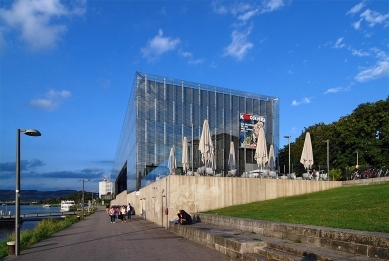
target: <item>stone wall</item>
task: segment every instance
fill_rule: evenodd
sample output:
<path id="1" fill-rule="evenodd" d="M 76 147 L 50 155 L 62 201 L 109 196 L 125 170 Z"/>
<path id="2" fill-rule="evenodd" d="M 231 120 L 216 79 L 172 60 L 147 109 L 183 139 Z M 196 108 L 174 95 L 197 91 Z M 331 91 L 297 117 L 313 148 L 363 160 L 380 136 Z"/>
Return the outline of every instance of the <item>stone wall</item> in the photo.
<path id="1" fill-rule="evenodd" d="M 288 196 L 292 196 L 330 189 L 342 186 L 342 182 L 334 181 L 289 180 L 276 179 L 242 178 L 230 177 L 186 176 L 170 175 L 147 186 L 138 191 L 127 194 L 127 191 L 121 192 L 111 204 L 119 204 L 121 205 L 131 203 L 135 208 L 136 214 L 163 227 L 168 227 L 168 220 L 174 219 L 179 209 L 183 209 L 190 213 L 194 213 L 231 206 L 272 199 Z M 168 209 L 168 215 L 165 214 L 166 208 Z"/>

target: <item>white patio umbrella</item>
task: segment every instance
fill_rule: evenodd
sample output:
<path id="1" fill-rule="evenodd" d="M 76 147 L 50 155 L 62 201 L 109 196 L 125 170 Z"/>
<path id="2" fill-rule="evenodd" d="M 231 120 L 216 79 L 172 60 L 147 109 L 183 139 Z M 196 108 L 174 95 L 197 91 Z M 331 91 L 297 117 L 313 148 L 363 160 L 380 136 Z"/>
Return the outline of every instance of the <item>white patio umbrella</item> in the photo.
<path id="1" fill-rule="evenodd" d="M 174 153 L 174 146 L 173 146 L 170 151 L 170 153 L 168 161 L 168 167 L 169 169 L 171 174 L 173 174 L 176 167 L 176 159 Z"/>
<path id="2" fill-rule="evenodd" d="M 273 144 L 271 144 L 269 152 L 269 158 L 268 165 L 271 170 L 273 170 L 275 167 L 275 160 L 274 149 Z"/>
<path id="3" fill-rule="evenodd" d="M 214 150 L 213 143 L 211 137 L 208 121 L 207 118 L 204 122 L 201 137 L 199 143 L 199 149 L 201 153 L 201 160 L 205 165 L 205 167 L 209 167 L 211 168 L 213 167 L 214 157 Z"/>
<path id="4" fill-rule="evenodd" d="M 188 143 L 186 135 L 183 140 L 183 144 L 182 157 L 182 161 L 183 171 L 186 173 L 189 168 L 189 162 L 188 147 Z"/>
<path id="5" fill-rule="evenodd" d="M 266 143 L 266 138 L 265 136 L 263 127 L 262 126 L 259 130 L 259 131 L 256 148 L 254 159 L 256 159 L 258 166 L 262 167 L 260 168 L 262 169 L 268 160 L 267 148 Z"/>
<path id="6" fill-rule="evenodd" d="M 235 152 L 234 145 L 233 141 L 231 141 L 230 146 L 229 159 L 228 163 L 230 167 L 230 171 L 231 170 L 235 169 Z"/>
<path id="7" fill-rule="evenodd" d="M 304 145 L 300 161 L 303 164 L 305 169 L 307 169 L 307 170 L 311 168 L 314 162 L 313 157 L 313 153 L 311 139 L 309 131 L 308 133 L 307 131 L 304 143 Z"/>

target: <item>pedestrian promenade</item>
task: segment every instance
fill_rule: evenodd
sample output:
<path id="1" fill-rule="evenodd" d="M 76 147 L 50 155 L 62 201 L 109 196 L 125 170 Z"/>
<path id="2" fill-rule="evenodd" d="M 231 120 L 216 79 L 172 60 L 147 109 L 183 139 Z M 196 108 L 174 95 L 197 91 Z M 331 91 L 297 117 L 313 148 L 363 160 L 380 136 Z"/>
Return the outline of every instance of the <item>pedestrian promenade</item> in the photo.
<path id="1" fill-rule="evenodd" d="M 91 215 L 67 228 L 40 242 L 21 252 L 20 256 L 9 256 L 5 258 L 6 261 L 15 260 L 25 261 L 38 260 L 72 261 L 87 260 L 101 261 L 118 260 L 150 260 L 154 261 L 163 260 L 178 260 L 182 261 L 199 260 L 230 260 L 230 258 L 223 254 L 207 247 L 179 236 L 160 227 L 149 221 L 142 219 L 138 216 L 132 216 L 132 219 L 126 223 L 117 222 L 112 224 L 109 217 L 106 213 L 104 207 L 99 207 L 95 214 Z"/>

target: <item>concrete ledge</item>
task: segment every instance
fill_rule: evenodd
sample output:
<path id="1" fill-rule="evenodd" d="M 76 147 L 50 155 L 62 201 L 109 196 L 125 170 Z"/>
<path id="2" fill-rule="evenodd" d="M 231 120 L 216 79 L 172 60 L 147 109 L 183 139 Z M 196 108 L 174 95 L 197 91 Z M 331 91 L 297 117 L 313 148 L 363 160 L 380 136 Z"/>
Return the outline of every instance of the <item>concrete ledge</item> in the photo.
<path id="1" fill-rule="evenodd" d="M 263 246 L 264 242 L 255 239 L 255 234 L 251 234 L 246 232 L 222 228 L 204 223 L 197 223 L 190 225 L 182 225 L 171 223 L 169 225 L 169 231 L 184 237 L 195 242 L 197 242 L 231 257 L 241 259 L 245 253 L 254 253 L 256 247 Z"/>
<path id="2" fill-rule="evenodd" d="M 272 238 L 285 239 L 295 242 L 299 242 L 318 247 L 346 252 L 352 254 L 370 257 L 389 259 L 389 234 L 361 231 L 314 226 L 300 225 L 285 223 L 229 217 L 217 215 L 203 214 L 196 214 L 193 219 L 220 227 L 249 232 Z"/>
<path id="3" fill-rule="evenodd" d="M 364 179 L 352 180 L 342 181 L 342 186 L 350 186 L 365 185 L 380 184 L 389 182 L 389 177 L 380 177 L 378 178 L 372 178 Z"/>

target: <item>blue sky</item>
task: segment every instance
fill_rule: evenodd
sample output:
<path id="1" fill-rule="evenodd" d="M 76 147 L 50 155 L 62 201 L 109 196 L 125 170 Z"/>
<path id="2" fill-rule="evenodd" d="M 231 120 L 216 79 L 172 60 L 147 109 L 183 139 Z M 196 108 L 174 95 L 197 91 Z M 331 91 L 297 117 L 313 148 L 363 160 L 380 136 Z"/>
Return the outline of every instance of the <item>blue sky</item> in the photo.
<path id="1" fill-rule="evenodd" d="M 389 6 L 387 1 L 286 1 L 280 0 L 246 1 L 155 1 L 17 0 L 0 2 L 0 100 L 0 189 L 15 189 L 16 129 L 36 128 L 43 134 L 40 138 L 21 135 L 21 188 L 43 190 L 70 189 L 82 190 L 82 178 L 91 179 L 85 185 L 86 191 L 98 190 L 98 181 L 109 175 L 115 155 L 131 88 L 136 71 L 272 96 L 280 98 L 280 147 L 288 144 L 283 135 L 291 135 L 292 142 L 305 128 L 320 122 L 331 123 L 348 114 L 360 104 L 385 99 L 389 94 Z"/>

